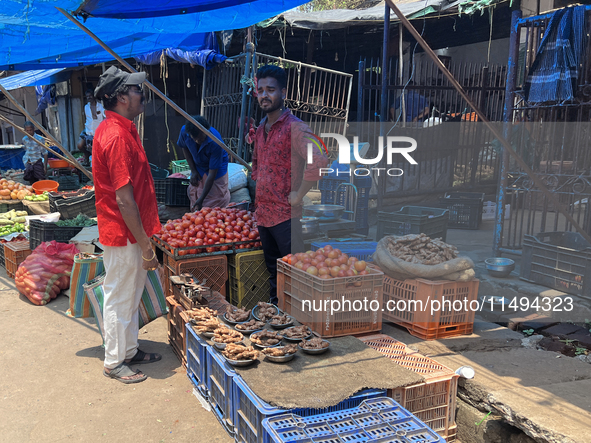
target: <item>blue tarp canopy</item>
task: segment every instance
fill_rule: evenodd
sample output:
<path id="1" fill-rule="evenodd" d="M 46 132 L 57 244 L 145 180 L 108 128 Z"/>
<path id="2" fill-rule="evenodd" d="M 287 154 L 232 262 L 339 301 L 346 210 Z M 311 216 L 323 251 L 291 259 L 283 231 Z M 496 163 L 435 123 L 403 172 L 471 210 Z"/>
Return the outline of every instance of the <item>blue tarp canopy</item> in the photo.
<path id="1" fill-rule="evenodd" d="M 208 32 L 245 28 L 302 4 L 306 0 L 250 0 L 205 1 L 201 0 L 133 0 L 129 1 L 99 0 L 90 1 L 72 0 L 2 0 L 0 11 L 0 70 L 21 70 L 82 66 L 113 60 L 112 56 L 58 11 L 57 6 L 69 11 L 77 11 L 87 27 L 123 58 L 128 58 L 167 48 L 174 48 L 186 51 L 195 51 L 203 48 Z"/>
<path id="2" fill-rule="evenodd" d="M 38 70 L 33 70 L 21 73 L 8 77 L 0 79 L 0 84 L 8 90 L 18 89 L 19 88 L 29 86 L 41 86 L 59 82 L 69 78 L 69 73 L 64 73 L 65 68 L 54 68 L 56 69 Z"/>

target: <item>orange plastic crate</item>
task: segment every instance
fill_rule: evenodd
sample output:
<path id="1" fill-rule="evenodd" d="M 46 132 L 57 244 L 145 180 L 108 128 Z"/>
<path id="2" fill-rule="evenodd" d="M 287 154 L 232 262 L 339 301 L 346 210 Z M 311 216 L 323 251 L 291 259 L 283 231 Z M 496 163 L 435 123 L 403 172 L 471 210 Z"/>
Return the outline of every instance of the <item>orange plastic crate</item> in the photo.
<path id="1" fill-rule="evenodd" d="M 179 275 L 184 273 L 188 273 L 201 282 L 206 279 L 205 285 L 225 296 L 227 295 L 226 290 L 226 281 L 228 280 L 227 259 L 225 255 L 218 255 L 205 257 L 175 260 L 169 256 L 164 256 L 166 267 L 173 273 L 170 275 Z M 171 292 L 170 283 L 168 283 L 170 294 Z"/>
<path id="2" fill-rule="evenodd" d="M 5 265 L 7 273 L 10 278 L 14 278 L 19 265 L 32 253 L 30 246 L 29 241 L 17 241 L 13 242 L 10 242 L 3 244 L 5 259 Z"/>
<path id="3" fill-rule="evenodd" d="M 170 345 L 184 367 L 186 367 L 186 358 L 185 327 L 185 321 L 181 315 L 184 310 L 182 306 L 175 301 L 174 297 L 167 297 L 166 300 L 169 310 L 168 317 L 168 337 Z"/>
<path id="4" fill-rule="evenodd" d="M 296 268 L 278 259 L 277 274 L 277 293 L 279 301 L 279 308 L 295 318 L 299 322 L 308 326 L 323 337 L 335 337 L 381 331 L 382 323 L 382 304 L 383 272 L 373 269 L 369 275 L 338 278 L 324 280 Z M 352 309 L 356 306 L 355 301 L 363 304 L 366 299 L 368 307 L 373 300 L 377 306 L 377 310 L 365 309 L 358 310 L 331 312 L 323 309 L 325 301 L 336 300 L 344 300 L 351 302 Z M 311 309 L 304 305 L 304 301 L 313 303 Z"/>
<path id="5" fill-rule="evenodd" d="M 385 275 L 384 280 L 384 307 L 383 319 L 398 324 L 408 329 L 409 333 L 425 340 L 430 340 L 472 334 L 475 312 L 471 309 L 464 310 L 464 299 L 469 307 L 470 301 L 477 300 L 479 280 L 475 279 L 467 282 L 443 281 L 434 281 L 422 279 L 397 280 Z M 445 305 L 431 314 L 431 303 L 435 301 L 442 302 L 446 301 Z M 456 310 L 453 306 L 454 300 L 460 309 Z M 415 306 L 409 303 L 418 302 Z"/>
<path id="6" fill-rule="evenodd" d="M 359 338 L 365 344 L 381 353 L 399 365 L 425 377 L 425 382 L 388 391 L 387 395 L 427 424 L 432 429 L 450 442 L 455 440 L 455 417 L 458 375 L 449 368 L 409 348 L 404 344 L 386 335 L 381 334 Z"/>

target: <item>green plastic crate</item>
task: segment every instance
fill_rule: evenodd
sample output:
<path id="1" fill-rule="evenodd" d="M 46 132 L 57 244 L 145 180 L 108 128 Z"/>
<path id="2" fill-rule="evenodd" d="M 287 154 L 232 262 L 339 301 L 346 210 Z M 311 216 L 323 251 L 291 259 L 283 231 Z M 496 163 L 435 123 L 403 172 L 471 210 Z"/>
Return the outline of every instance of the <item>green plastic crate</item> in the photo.
<path id="1" fill-rule="evenodd" d="M 190 169 L 187 160 L 179 160 L 177 161 L 172 161 L 172 174 L 185 171 Z"/>
<path id="2" fill-rule="evenodd" d="M 237 306 L 241 306 L 246 309 L 251 309 L 256 306 L 259 301 L 264 301 L 268 302 L 270 294 L 269 274 L 266 267 L 263 250 L 246 252 L 228 256 L 229 285 L 230 299 L 230 304 Z"/>

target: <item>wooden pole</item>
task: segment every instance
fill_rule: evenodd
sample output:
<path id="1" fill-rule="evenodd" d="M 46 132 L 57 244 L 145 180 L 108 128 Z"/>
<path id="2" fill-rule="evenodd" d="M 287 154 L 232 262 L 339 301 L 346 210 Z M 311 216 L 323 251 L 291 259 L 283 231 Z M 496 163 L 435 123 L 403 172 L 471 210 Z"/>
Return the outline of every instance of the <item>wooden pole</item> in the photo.
<path id="1" fill-rule="evenodd" d="M 143 83 L 157 95 L 174 109 L 208 136 L 218 145 L 228 153 L 231 157 L 250 171 L 251 171 L 251 167 L 240 157 L 236 154 L 214 135 L 195 120 L 185 111 L 164 94 L 150 82 L 147 80 Z M 92 38 L 104 49 L 110 54 L 130 72 L 134 73 L 138 72 L 134 68 L 116 53 L 99 38 L 62 8 L 56 7 L 56 9 L 88 35 Z"/>
<path id="2" fill-rule="evenodd" d="M 84 172 L 84 170 L 81 165 L 77 161 L 73 162 L 69 159 L 52 150 L 52 149 L 46 146 L 41 142 L 33 137 L 31 139 L 48 151 L 59 158 L 71 164 L 71 165 Z M 29 136 L 29 134 L 22 128 L 12 122 L 5 117 L 0 114 L 0 120 L 12 126 L 17 130 L 23 134 Z"/>
<path id="3" fill-rule="evenodd" d="M 4 87 L 5 86 L 0 85 L 0 90 L 6 97 L 28 120 L 32 122 L 35 127 L 40 130 L 51 143 L 60 148 L 64 155 L 69 159 L 72 164 L 79 164 L 76 160 L 68 150 L 64 149 L 58 141 L 42 126 L 32 117 Z M 79 169 L 91 180 L 93 179 L 92 174 L 80 165 L 80 167 L 76 166 Z"/>
<path id="4" fill-rule="evenodd" d="M 568 211 L 564 207 L 557 198 L 534 173 L 520 156 L 518 155 L 499 129 L 488 120 L 483 112 L 470 98 L 459 83 L 445 66 L 418 32 L 404 15 L 400 11 L 393 0 L 386 0 L 386 4 L 394 11 L 400 21 L 411 34 L 442 73 L 450 82 L 468 104 L 476 113 L 480 119 L 494 135 L 497 140 L 502 144 L 507 153 L 512 156 L 527 175 L 531 178 L 534 183 L 555 207 L 587 241 L 591 243 L 591 236 L 582 228 Z"/>

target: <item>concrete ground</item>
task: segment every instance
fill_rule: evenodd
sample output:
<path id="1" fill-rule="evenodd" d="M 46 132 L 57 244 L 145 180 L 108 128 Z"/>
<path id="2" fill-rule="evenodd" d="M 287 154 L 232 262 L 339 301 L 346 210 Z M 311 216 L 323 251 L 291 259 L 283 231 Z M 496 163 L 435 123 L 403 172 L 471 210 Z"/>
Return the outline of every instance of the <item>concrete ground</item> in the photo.
<path id="1" fill-rule="evenodd" d="M 143 349 L 163 354 L 163 360 L 154 364 L 138 366 L 150 377 L 146 382 L 133 385 L 124 385 L 103 376 L 101 338 L 92 320 L 70 318 L 65 315 L 70 300 L 62 295 L 44 307 L 34 306 L 15 291 L 13 281 L 0 269 L 0 401 L 0 443 L 84 441 L 126 442 L 130 440 L 152 442 L 233 442 L 212 414 L 201 406 L 184 371 L 168 344 L 166 319 L 160 318 L 140 331 L 140 343 Z M 525 349 L 521 344 L 522 334 L 486 321 L 478 316 L 473 335 L 437 341 L 422 341 L 393 324 L 384 324 L 383 333 L 390 335 L 453 369 L 467 364 L 476 370 L 474 380 L 460 380 L 458 416 L 458 438 L 464 443 L 530 443 L 526 436 L 491 430 L 507 423 L 524 432 L 538 442 L 591 442 L 591 365 L 553 352 Z M 484 222 L 479 231 L 449 230 L 447 240 L 474 259 L 481 284 L 480 295 L 522 295 L 534 297 L 542 293 L 564 298 L 562 293 L 522 282 L 514 275 L 508 279 L 492 279 L 486 275 L 483 260 L 491 256 L 492 222 Z M 588 300 L 576 298 L 577 309 L 583 311 L 589 308 Z M 484 411 L 493 411 L 488 417 Z"/>

